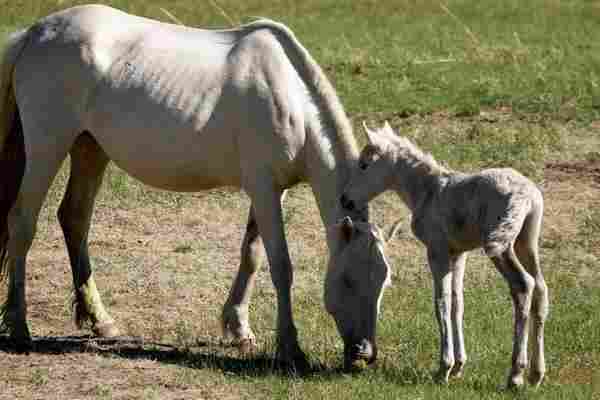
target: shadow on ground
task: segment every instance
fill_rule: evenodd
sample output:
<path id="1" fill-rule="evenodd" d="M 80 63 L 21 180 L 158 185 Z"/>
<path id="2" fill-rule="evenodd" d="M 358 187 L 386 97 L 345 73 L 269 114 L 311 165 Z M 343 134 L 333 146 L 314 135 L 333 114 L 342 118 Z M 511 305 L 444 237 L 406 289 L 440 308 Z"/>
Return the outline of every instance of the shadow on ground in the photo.
<path id="1" fill-rule="evenodd" d="M 301 370 L 296 369 L 276 361 L 271 354 L 257 353 L 250 357 L 236 357 L 228 353 L 237 354 L 237 349 L 234 345 L 199 340 L 194 347 L 187 349 L 180 349 L 173 345 L 146 341 L 138 337 L 99 338 L 89 335 L 80 336 L 34 336 L 27 354 L 49 354 L 90 353 L 108 356 L 114 356 L 132 360 L 152 360 L 162 363 L 197 369 L 217 369 L 229 374 L 244 376 L 272 376 L 276 375 L 307 379 L 314 377 L 321 379 L 334 379 L 349 374 L 340 367 L 331 367 L 314 360 Z M 415 385 L 429 380 L 427 371 L 419 371 L 409 367 L 399 369 L 384 362 L 376 367 L 377 373 L 385 379 L 403 385 Z M 17 353 L 15 343 L 6 335 L 0 335 L 0 352 Z"/>

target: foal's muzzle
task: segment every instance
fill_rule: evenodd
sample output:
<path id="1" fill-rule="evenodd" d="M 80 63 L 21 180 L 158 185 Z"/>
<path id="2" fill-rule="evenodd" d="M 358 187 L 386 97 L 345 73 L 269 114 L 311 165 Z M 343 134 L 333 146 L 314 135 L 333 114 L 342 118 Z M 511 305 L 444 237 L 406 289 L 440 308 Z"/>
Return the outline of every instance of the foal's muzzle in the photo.
<path id="1" fill-rule="evenodd" d="M 354 203 L 352 200 L 348 199 L 346 195 L 344 194 L 343 194 L 340 199 L 340 200 L 342 207 L 350 211 L 353 211 L 355 207 Z"/>

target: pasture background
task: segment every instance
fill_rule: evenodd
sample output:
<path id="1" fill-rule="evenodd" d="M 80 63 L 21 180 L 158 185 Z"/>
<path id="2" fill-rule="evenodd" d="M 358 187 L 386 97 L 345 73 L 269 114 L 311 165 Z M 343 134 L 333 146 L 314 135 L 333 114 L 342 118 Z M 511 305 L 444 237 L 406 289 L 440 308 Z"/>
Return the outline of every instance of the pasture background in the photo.
<path id="1" fill-rule="evenodd" d="M 125 335 L 134 338 L 117 343 L 90 340 L 71 323 L 71 274 L 61 232 L 55 217 L 68 172 L 68 162 L 57 178 L 42 214 L 27 273 L 30 328 L 36 339 L 36 350 L 27 356 L 13 354 L 5 337 L 0 337 L 0 399 L 141 398 L 145 399 L 218 398 L 465 398 L 600 399 L 600 208 L 600 1 L 550 0 L 419 1 L 415 0 L 350 1 L 346 0 L 268 1 L 116 0 L 103 3 L 169 22 L 163 8 L 186 24 L 205 27 L 225 27 L 253 16 L 272 17 L 289 25 L 333 80 L 362 144 L 361 120 L 378 123 L 386 119 L 452 168 L 468 170 L 504 165 L 520 169 L 543 187 L 546 205 L 541 252 L 551 299 L 551 313 L 546 327 L 547 379 L 539 391 L 499 392 L 510 362 L 512 315 L 507 286 L 479 251 L 470 256 L 465 280 L 466 340 L 469 357 L 465 377 L 443 388 L 432 383 L 431 374 L 438 361 L 438 334 L 431 303 L 431 283 L 422 248 L 410 234 L 406 210 L 393 195 L 383 195 L 372 204 L 373 221 L 387 227 L 401 215 L 407 219 L 400 236 L 389 244 L 388 255 L 394 265 L 393 286 L 385 294 L 379 328 L 379 367 L 356 376 L 340 373 L 342 345 L 333 323 L 322 307 L 322 281 L 327 259 L 322 227 L 310 189 L 303 184 L 290 191 L 285 209 L 288 238 L 295 269 L 294 306 L 301 344 L 315 365 L 313 373 L 291 377 L 273 368 L 274 293 L 266 267 L 261 273 L 251 308 L 251 321 L 259 340 L 259 355 L 244 360 L 220 338 L 219 313 L 239 261 L 239 250 L 249 202 L 241 192 L 224 190 L 182 195 L 147 189 L 111 166 L 98 200 L 90 241 L 97 282 L 106 305 Z M 0 0 L 0 36 L 24 26 L 53 11 L 84 2 Z"/>

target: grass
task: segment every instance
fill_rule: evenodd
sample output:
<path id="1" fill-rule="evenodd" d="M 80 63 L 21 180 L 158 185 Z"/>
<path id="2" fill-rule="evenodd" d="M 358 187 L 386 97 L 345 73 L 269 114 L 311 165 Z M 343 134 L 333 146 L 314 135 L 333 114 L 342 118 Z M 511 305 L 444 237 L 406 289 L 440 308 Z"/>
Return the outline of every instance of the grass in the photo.
<path id="1" fill-rule="evenodd" d="M 465 378 L 446 387 L 435 385 L 430 377 L 438 359 L 438 335 L 431 304 L 431 283 L 423 249 L 410 234 L 407 221 L 399 237 L 391 243 L 387 253 L 394 266 L 393 287 L 385 293 L 379 327 L 380 361 L 377 368 L 356 376 L 340 372 L 342 347 L 331 318 L 322 309 L 322 278 L 327 258 L 321 222 L 309 188 L 300 184 L 287 198 L 285 216 L 290 251 L 295 267 L 294 310 L 302 345 L 315 365 L 314 372 L 293 377 L 274 368 L 273 358 L 275 296 L 266 267 L 259 277 L 251 311 L 252 327 L 259 336 L 259 354 L 243 359 L 221 339 L 218 316 L 239 260 L 239 249 L 249 202 L 245 195 L 227 189 L 187 195 L 149 190 L 111 165 L 99 198 L 90 243 L 97 281 L 104 300 L 126 335 L 143 338 L 140 343 L 98 344 L 76 337 L 87 332 L 77 331 L 66 315 L 70 299 L 70 271 L 55 214 L 68 174 L 68 165 L 59 173 L 42 214 L 28 269 L 29 314 L 33 335 L 51 337 L 28 357 L 5 352 L 9 348 L 0 336 L 3 366 L 0 370 L 0 399 L 33 397 L 42 391 L 51 398 L 286 398 L 525 399 L 600 399 L 600 281 L 598 239 L 600 228 L 598 173 L 600 89 L 598 1 L 420 1 L 280 0 L 264 1 L 116 0 L 103 2 L 155 19 L 172 20 L 162 9 L 187 25 L 221 27 L 261 14 L 287 23 L 330 75 L 356 127 L 364 119 L 373 124 L 386 120 L 453 169 L 472 170 L 495 166 L 512 166 L 532 177 L 544 190 L 546 205 L 542 257 L 551 296 L 551 312 L 546 331 L 548 379 L 538 391 L 504 392 L 497 389 L 504 380 L 510 360 L 512 311 L 507 288 L 488 260 L 475 251 L 468 261 L 466 281 L 466 337 L 469 360 Z M 52 11 L 83 2 L 67 0 L 44 1 L 0 0 L 0 36 L 30 23 Z M 373 201 L 373 220 L 385 227 L 408 212 L 389 193 Z"/>

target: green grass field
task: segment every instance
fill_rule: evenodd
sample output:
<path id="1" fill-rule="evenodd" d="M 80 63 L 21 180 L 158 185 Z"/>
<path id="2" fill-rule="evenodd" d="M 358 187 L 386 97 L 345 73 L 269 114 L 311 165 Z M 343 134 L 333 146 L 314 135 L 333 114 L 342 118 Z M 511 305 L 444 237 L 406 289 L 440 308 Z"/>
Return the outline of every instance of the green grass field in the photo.
<path id="1" fill-rule="evenodd" d="M 273 368 L 274 293 L 266 267 L 258 282 L 250 318 L 259 339 L 260 354 L 246 360 L 221 342 L 218 317 L 239 260 L 241 237 L 249 204 L 244 194 L 220 190 L 186 196 L 147 189 L 112 166 L 107 175 L 92 229 L 91 247 L 97 281 L 106 305 L 126 335 L 143 338 L 143 342 L 108 345 L 66 339 L 64 347 L 46 346 L 28 356 L 12 354 L 0 340 L 0 399 L 140 398 L 147 399 L 243 398 L 496 399 L 600 399 L 600 44 L 600 2 L 579 0 L 482 1 L 351 0 L 265 1 L 118 0 L 102 2 L 152 18 L 171 21 L 163 9 L 187 25 L 223 28 L 259 15 L 283 21 L 293 30 L 330 76 L 354 125 L 358 141 L 365 142 L 359 127 L 363 119 L 375 124 L 386 120 L 451 168 L 470 170 L 494 166 L 514 166 L 543 187 L 546 204 L 541 256 L 551 297 L 550 316 L 546 326 L 547 379 L 538 391 L 500 392 L 511 360 L 512 312 L 507 286 L 481 252 L 475 251 L 468 262 L 465 284 L 465 334 L 469 357 L 465 377 L 446 386 L 434 385 L 431 375 L 438 361 L 438 334 L 432 306 L 431 282 L 423 248 L 409 232 L 407 209 L 390 193 L 379 197 L 372 205 L 374 222 L 387 227 L 401 215 L 407 219 L 400 236 L 389 245 L 388 254 L 394 266 L 393 285 L 384 296 L 379 331 L 380 358 L 377 368 L 355 375 L 341 373 L 342 344 L 333 323 L 322 307 L 322 280 L 327 258 L 323 231 L 310 189 L 303 184 L 291 191 L 286 206 L 287 233 L 296 276 L 294 303 L 301 344 L 315 366 L 313 373 L 293 377 Z M 67 166 L 58 176 L 41 217 L 27 275 L 30 327 L 35 336 L 63 337 L 83 334 L 70 321 L 70 270 L 55 215 L 67 175 Z M 55 10 L 84 2 L 53 0 L 0 0 L 0 36 L 18 29 Z"/>

